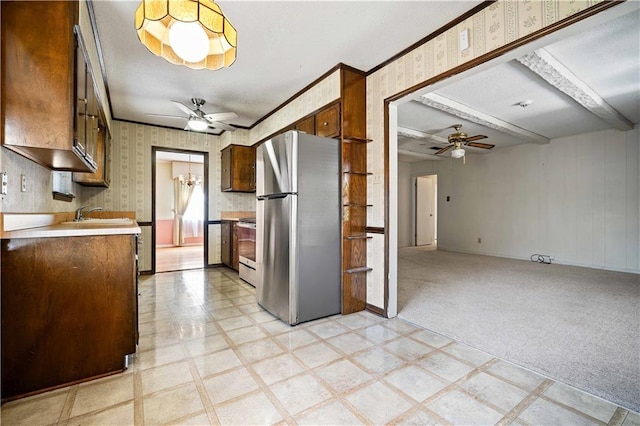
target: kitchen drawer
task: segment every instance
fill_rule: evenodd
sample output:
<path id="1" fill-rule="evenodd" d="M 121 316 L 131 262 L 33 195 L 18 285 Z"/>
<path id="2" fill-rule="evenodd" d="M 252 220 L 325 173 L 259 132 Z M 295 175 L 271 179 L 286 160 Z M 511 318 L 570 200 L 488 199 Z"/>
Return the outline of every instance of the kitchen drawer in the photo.
<path id="1" fill-rule="evenodd" d="M 340 136 L 340 104 L 335 104 L 317 113 L 315 117 L 315 129 L 318 136 L 334 138 L 335 137 Z"/>

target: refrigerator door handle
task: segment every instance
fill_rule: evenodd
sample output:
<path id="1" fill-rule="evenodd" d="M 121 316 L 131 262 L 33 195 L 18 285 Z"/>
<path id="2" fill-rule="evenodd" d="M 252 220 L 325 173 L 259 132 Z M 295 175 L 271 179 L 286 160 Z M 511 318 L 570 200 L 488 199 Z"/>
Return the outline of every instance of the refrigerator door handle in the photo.
<path id="1" fill-rule="evenodd" d="M 292 195 L 298 195 L 295 193 L 275 193 L 277 194 L 272 194 L 260 196 L 257 197 L 258 200 L 279 199 L 286 198 L 287 196 Z"/>

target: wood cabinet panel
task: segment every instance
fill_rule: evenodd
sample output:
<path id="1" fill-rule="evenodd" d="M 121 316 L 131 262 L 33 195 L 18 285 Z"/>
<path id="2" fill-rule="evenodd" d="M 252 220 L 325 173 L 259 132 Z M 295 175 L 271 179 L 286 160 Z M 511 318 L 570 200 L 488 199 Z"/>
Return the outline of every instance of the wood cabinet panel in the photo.
<path id="1" fill-rule="evenodd" d="M 232 268 L 237 271 L 239 270 L 239 255 L 238 232 L 238 223 L 234 222 L 232 226 L 232 256 L 231 260 Z"/>
<path id="2" fill-rule="evenodd" d="M 224 265 L 237 271 L 238 271 L 239 267 L 238 236 L 237 238 L 237 222 L 229 220 L 222 220 L 221 229 L 221 261 Z"/>
<path id="3" fill-rule="evenodd" d="M 106 128 L 99 126 L 93 129 L 95 141 L 95 160 L 97 168 L 94 173 L 84 172 L 86 173 L 74 172 L 73 175 L 73 181 L 82 185 L 87 186 L 108 187 L 110 183 L 110 154 L 111 146 L 110 137 L 107 133 Z"/>
<path id="4" fill-rule="evenodd" d="M 224 148 L 221 152 L 221 191 L 228 192 L 255 192 L 255 165 L 256 157 L 255 148 L 250 146 L 234 145 L 233 144 Z"/>
<path id="5" fill-rule="evenodd" d="M 2 396 L 4 400 L 119 372 L 125 368 L 125 355 L 135 352 L 137 339 L 136 235 L 98 236 L 2 240 L 1 252 Z"/>
<path id="6" fill-rule="evenodd" d="M 221 262 L 227 266 L 232 267 L 232 240 L 233 236 L 232 231 L 232 222 L 223 220 L 221 224 Z"/>
<path id="7" fill-rule="evenodd" d="M 340 104 L 334 104 L 325 109 L 318 112 L 315 116 L 315 128 L 317 136 L 330 137 L 338 137 L 341 133 L 340 110 Z"/>
<path id="8" fill-rule="evenodd" d="M 76 150 L 86 157 L 87 148 L 86 145 L 88 100 L 87 97 L 87 78 L 88 76 L 86 63 L 80 43 L 76 39 L 74 60 L 75 66 L 75 89 L 74 93 L 75 109 L 75 113 L 73 117 L 74 139 L 73 143 Z"/>
<path id="9" fill-rule="evenodd" d="M 315 116 L 310 116 L 295 124 L 294 129 L 300 131 L 304 132 L 308 134 L 315 135 Z"/>
<path id="10" fill-rule="evenodd" d="M 74 123 L 78 107 L 77 102 L 76 71 L 81 68 L 82 58 L 77 57 L 74 27 L 78 22 L 79 11 L 77 1 L 14 1 L 0 2 L 2 27 L 1 40 L 2 64 L 2 144 L 7 148 L 48 168 L 75 171 L 92 171 L 96 168 L 84 159 L 85 151 L 84 141 L 76 138 Z M 25 25 L 35 20 L 47 25 Z M 81 86 L 87 82 L 77 81 Z"/>

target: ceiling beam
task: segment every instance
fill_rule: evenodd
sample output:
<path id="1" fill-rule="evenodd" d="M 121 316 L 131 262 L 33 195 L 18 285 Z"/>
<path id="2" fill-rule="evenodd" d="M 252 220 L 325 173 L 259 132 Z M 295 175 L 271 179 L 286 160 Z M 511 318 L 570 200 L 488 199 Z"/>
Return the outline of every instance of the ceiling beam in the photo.
<path id="1" fill-rule="evenodd" d="M 428 140 L 438 144 L 449 144 L 447 138 L 407 128 L 403 127 L 397 127 L 397 133 L 399 136 L 403 136 L 408 138 L 422 140 Z"/>
<path id="2" fill-rule="evenodd" d="M 540 49 L 516 59 L 522 64 L 539 76 L 556 89 L 566 94 L 579 104 L 614 128 L 623 131 L 627 131 L 633 129 L 633 124 L 619 112 L 609 104 L 583 81 L 547 51 L 544 49 Z"/>
<path id="3" fill-rule="evenodd" d="M 419 99 L 420 102 L 428 106 L 456 116 L 463 119 L 495 130 L 532 143 L 541 144 L 546 144 L 550 143 L 550 139 L 538 134 L 519 127 L 497 118 L 484 113 L 445 97 L 434 93 L 429 93 L 422 95 Z"/>
<path id="4" fill-rule="evenodd" d="M 413 151 L 397 149 L 397 153 L 413 157 L 418 158 L 429 160 L 444 160 L 444 158 L 435 155 L 417 152 Z"/>

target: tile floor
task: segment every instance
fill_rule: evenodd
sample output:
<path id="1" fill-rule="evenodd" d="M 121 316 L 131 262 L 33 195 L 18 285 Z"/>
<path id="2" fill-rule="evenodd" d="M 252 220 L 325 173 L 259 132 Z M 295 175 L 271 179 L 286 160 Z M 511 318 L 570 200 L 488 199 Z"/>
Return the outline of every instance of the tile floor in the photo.
<path id="1" fill-rule="evenodd" d="M 237 275 L 226 268 L 175 272 L 142 277 L 139 302 L 140 346 L 128 370 L 124 373 L 11 402 L 2 406 L 2 425 L 36 424 L 89 425 L 223 424 L 230 425 L 267 424 L 455 424 L 573 425 L 578 424 L 640 425 L 640 415 L 525 370 L 466 346 L 398 319 L 388 320 L 366 312 L 328 318 L 290 327 L 268 314 L 256 304 L 253 288 L 240 281 Z"/>

